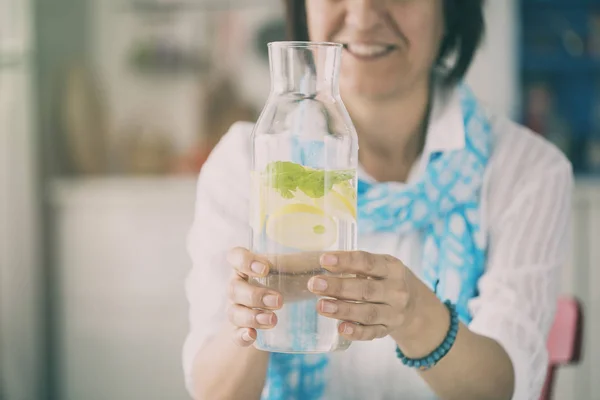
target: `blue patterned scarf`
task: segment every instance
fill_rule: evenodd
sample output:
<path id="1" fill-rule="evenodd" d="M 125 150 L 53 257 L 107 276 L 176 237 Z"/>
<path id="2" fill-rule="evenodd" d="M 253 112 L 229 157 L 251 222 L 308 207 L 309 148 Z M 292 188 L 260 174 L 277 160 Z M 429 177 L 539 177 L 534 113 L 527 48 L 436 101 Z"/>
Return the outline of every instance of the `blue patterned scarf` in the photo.
<path id="1" fill-rule="evenodd" d="M 487 245 L 486 235 L 481 226 L 480 194 L 485 171 L 492 149 L 493 137 L 491 128 L 484 111 L 471 92 L 464 84 L 459 88 L 465 132 L 465 148 L 435 153 L 429 159 L 423 175 L 417 182 L 405 186 L 394 183 L 382 183 L 370 184 L 360 180 L 358 191 L 358 205 L 359 227 L 360 233 L 389 232 L 401 234 L 417 231 L 422 232 L 424 236 L 422 263 L 423 279 L 437 294 L 440 299 L 449 299 L 456 304 L 461 319 L 467 324 L 471 318 L 468 309 L 468 301 L 477 295 L 477 283 L 484 271 Z M 314 400 L 323 399 L 326 388 L 327 355 L 296 355 L 272 353 L 262 400 Z"/>

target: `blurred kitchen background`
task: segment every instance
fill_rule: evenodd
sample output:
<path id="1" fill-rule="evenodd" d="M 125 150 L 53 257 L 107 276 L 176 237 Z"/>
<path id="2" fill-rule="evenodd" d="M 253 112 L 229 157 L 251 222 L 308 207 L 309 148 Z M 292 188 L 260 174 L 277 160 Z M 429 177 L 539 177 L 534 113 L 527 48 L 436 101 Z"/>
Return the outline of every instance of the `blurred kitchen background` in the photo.
<path id="1" fill-rule="evenodd" d="M 190 265 L 185 249 L 185 238 L 192 219 L 196 176 L 215 143 L 234 121 L 256 119 L 270 90 L 266 42 L 285 39 L 282 2 L 271 0 L 0 0 L 0 400 L 187 400 L 179 356 L 187 327 L 187 307 L 182 284 Z M 577 176 L 573 226 L 574 244 L 571 259 L 564 267 L 561 290 L 582 300 L 586 322 L 581 363 L 559 369 L 555 399 L 600 400 L 600 289 L 600 121 L 600 0 L 493 0 L 487 2 L 488 35 L 468 78 L 478 95 L 496 109 L 525 124 L 556 143 L 572 160 Z"/>

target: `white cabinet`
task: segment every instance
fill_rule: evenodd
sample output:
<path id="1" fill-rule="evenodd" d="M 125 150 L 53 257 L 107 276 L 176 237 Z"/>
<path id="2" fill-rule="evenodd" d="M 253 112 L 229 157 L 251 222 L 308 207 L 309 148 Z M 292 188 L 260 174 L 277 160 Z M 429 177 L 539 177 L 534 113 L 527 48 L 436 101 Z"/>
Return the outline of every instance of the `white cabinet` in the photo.
<path id="1" fill-rule="evenodd" d="M 185 247 L 185 237 L 192 221 L 195 186 L 194 179 L 150 179 L 146 180 L 118 179 L 61 181 L 53 189 L 53 205 L 56 227 L 56 276 L 59 310 L 57 328 L 59 395 L 62 400 L 170 400 L 189 399 L 184 387 L 181 363 L 181 348 L 187 329 L 187 305 L 182 284 L 190 266 Z"/>
<path id="2" fill-rule="evenodd" d="M 111 179 L 60 181 L 53 189 L 53 206 L 56 225 L 56 266 L 59 298 L 58 345 L 61 400 L 172 400 L 187 399 L 181 368 L 181 348 L 187 329 L 187 304 L 184 296 L 183 283 L 190 264 L 185 247 L 185 239 L 192 220 L 196 185 L 193 179 L 123 179 Z M 559 371 L 556 399 L 589 400 L 591 393 L 600 393 L 600 348 L 593 339 L 600 336 L 600 291 L 595 288 L 600 281 L 600 182 L 578 182 L 574 205 L 574 241 L 572 261 L 563 270 L 563 292 L 577 295 L 584 302 L 586 323 L 584 361 L 580 366 L 563 368 Z"/>

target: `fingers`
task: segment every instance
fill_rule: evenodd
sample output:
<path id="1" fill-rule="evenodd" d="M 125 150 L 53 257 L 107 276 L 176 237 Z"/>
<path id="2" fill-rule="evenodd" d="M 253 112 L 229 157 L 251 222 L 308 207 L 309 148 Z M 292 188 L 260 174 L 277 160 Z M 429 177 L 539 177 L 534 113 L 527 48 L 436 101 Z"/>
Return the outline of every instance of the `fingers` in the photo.
<path id="1" fill-rule="evenodd" d="M 385 281 L 363 278 L 344 278 L 329 276 L 317 276 L 310 279 L 308 283 L 308 287 L 310 291 L 321 296 L 332 297 L 338 299 L 375 303 L 386 303 L 388 300 L 388 293 L 386 293 Z"/>
<path id="2" fill-rule="evenodd" d="M 364 325 L 380 325 L 389 326 L 392 322 L 395 323 L 397 319 L 392 307 L 386 304 L 356 303 L 326 299 L 319 300 L 317 308 L 318 312 L 324 316 L 340 320 L 358 323 Z"/>
<path id="3" fill-rule="evenodd" d="M 266 276 L 269 272 L 270 263 L 266 258 L 255 255 L 248 250 L 240 247 L 236 247 L 227 254 L 227 261 L 241 274 L 245 276 L 260 277 Z"/>
<path id="4" fill-rule="evenodd" d="M 255 329 L 249 328 L 238 328 L 234 330 L 233 337 L 234 342 L 238 345 L 242 347 L 248 347 L 252 345 L 256 339 L 257 333 Z"/>
<path id="5" fill-rule="evenodd" d="M 228 312 L 228 317 L 231 323 L 235 326 L 243 328 L 266 329 L 271 329 L 276 325 L 277 321 L 276 315 L 270 311 L 252 309 L 236 304 L 229 307 Z"/>
<path id="6" fill-rule="evenodd" d="M 283 302 L 281 294 L 277 292 L 264 287 L 261 287 L 251 284 L 236 274 L 230 281 L 229 294 L 229 298 L 232 303 L 242 305 L 251 308 L 259 308 L 275 310 L 281 308 Z"/>
<path id="7" fill-rule="evenodd" d="M 282 254 L 268 254 L 264 256 L 270 261 L 273 270 L 279 272 L 289 274 L 298 274 L 315 271 L 321 268 L 320 259 L 322 252 L 300 252 L 302 253 Z"/>
<path id="8" fill-rule="evenodd" d="M 402 270 L 403 264 L 397 259 L 388 255 L 377 255 L 362 251 L 351 251 L 349 252 L 334 252 L 323 254 L 320 258 L 320 262 L 323 267 L 331 272 L 353 274 L 372 277 L 381 279 L 397 277 Z"/>
<path id="9" fill-rule="evenodd" d="M 265 277 L 270 271 L 291 274 L 296 274 L 313 271 L 320 268 L 320 264 L 319 259 L 322 253 L 320 252 L 307 252 L 291 254 L 271 254 L 257 255 L 244 248 L 236 247 L 229 252 L 227 256 L 227 261 L 242 275 L 256 277 Z"/>
<path id="10" fill-rule="evenodd" d="M 342 322 L 338 328 L 338 332 L 343 336 L 350 340 L 355 341 L 367 341 L 375 339 L 382 338 L 386 336 L 388 331 L 386 327 L 382 325 L 374 325 L 368 326 L 358 325 L 354 323 L 348 322 Z"/>

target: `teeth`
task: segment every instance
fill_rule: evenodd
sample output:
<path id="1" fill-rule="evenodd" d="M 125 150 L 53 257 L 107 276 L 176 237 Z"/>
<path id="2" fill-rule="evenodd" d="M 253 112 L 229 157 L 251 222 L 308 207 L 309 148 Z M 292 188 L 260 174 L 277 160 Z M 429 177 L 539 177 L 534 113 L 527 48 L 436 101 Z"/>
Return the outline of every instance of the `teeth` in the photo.
<path id="1" fill-rule="evenodd" d="M 387 51 L 389 47 L 384 45 L 357 44 L 348 44 L 347 49 L 354 54 L 359 56 L 370 57 L 377 56 L 381 55 Z"/>

